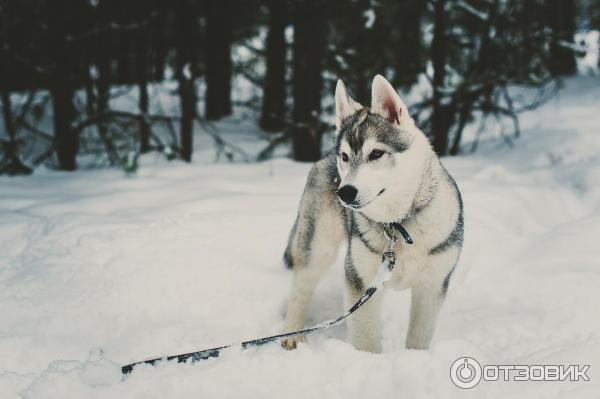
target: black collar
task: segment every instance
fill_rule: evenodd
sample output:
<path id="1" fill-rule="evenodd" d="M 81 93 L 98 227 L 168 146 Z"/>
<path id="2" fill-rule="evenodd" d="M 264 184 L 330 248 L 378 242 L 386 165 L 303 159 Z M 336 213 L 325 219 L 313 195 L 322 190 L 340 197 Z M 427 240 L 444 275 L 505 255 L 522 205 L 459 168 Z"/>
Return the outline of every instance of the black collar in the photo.
<path id="1" fill-rule="evenodd" d="M 385 224 L 399 231 L 402 236 L 404 240 L 407 244 L 413 244 L 413 241 L 411 237 L 407 231 L 401 224 L 400 222 L 391 222 L 393 223 Z"/>

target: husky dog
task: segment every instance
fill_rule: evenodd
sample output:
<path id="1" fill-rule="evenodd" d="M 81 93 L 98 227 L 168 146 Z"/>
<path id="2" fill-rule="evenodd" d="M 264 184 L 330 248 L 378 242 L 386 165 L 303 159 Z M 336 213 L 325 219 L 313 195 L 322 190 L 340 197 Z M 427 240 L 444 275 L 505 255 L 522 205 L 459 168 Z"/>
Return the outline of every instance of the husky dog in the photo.
<path id="1" fill-rule="evenodd" d="M 410 234 L 414 243 L 408 246 L 400 236 L 395 245 L 397 260 L 390 281 L 385 285 L 400 289 L 412 288 L 409 329 L 405 344 L 408 349 L 427 349 L 432 338 L 438 313 L 446 295 L 451 277 L 457 263 L 463 242 L 463 206 L 459 189 L 432 149 L 428 138 L 417 128 L 406 107 L 390 83 L 378 74 L 373 80 L 371 109 L 364 107 L 349 97 L 342 81 L 338 80 L 335 94 L 336 110 L 336 150 L 315 164 L 310 172 L 284 257 L 286 264 L 294 272 L 284 331 L 296 330 L 304 326 L 309 301 L 320 278 L 335 259 L 341 242 L 346 238 L 348 244 L 345 261 L 345 308 L 353 305 L 362 295 L 366 286 L 376 273 L 388 244 L 385 234 L 385 225 L 398 221 Z M 373 352 L 381 352 L 380 325 L 381 294 L 377 293 L 348 319 L 349 338 L 356 349 Z M 293 349 L 302 336 L 282 341 L 283 348 Z"/>

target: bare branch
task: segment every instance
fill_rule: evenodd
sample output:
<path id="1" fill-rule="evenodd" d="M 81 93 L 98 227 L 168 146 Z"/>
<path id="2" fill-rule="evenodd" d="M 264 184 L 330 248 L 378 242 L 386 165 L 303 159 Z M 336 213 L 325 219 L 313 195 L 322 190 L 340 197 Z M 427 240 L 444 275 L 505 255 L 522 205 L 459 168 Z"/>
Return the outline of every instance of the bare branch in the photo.
<path id="1" fill-rule="evenodd" d="M 112 22 L 107 25 L 89 30 L 89 31 L 73 35 L 66 35 L 65 40 L 69 42 L 85 39 L 100 34 L 111 31 L 134 31 L 145 27 L 149 25 L 154 19 L 158 14 L 155 10 L 150 16 L 150 17 L 142 21 L 125 24 L 118 23 L 116 22 Z"/>
<path id="2" fill-rule="evenodd" d="M 204 120 L 199 117 L 196 117 L 195 120 L 203 129 L 214 141 L 217 149 L 217 153 L 216 155 L 215 162 L 219 160 L 221 154 L 225 152 L 230 161 L 232 161 L 233 153 L 237 153 L 243 158 L 244 162 L 249 162 L 250 158 L 246 152 L 239 147 L 225 140 L 218 134 L 216 129 L 211 123 Z M 227 153 L 226 149 L 229 148 L 232 152 Z"/>

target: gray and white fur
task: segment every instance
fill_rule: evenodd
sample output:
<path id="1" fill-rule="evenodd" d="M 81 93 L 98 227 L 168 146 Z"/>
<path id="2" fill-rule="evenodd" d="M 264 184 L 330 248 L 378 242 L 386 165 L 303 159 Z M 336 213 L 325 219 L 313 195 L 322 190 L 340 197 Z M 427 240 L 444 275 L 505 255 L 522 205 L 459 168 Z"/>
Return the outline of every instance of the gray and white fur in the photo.
<path id="1" fill-rule="evenodd" d="M 429 140 L 416 126 L 405 105 L 388 81 L 378 74 L 373 81 L 371 108 L 364 107 L 350 98 L 341 79 L 336 86 L 336 150 L 316 163 L 310 172 L 284 257 L 287 266 L 293 270 L 293 281 L 287 309 L 284 331 L 291 331 L 304 327 L 308 305 L 318 281 L 335 259 L 342 241 L 347 240 L 344 304 L 346 308 L 355 303 L 362 294 L 366 284 L 374 277 L 387 243 L 384 234 L 384 223 L 399 222 L 410 234 L 415 244 L 407 245 L 401 238 L 396 245 L 397 262 L 390 281 L 384 286 L 412 290 L 409 328 L 406 343 L 406 348 L 423 349 L 429 348 L 440 308 L 446 296 L 452 274 L 456 266 L 463 243 L 463 205 L 459 189 L 432 149 Z M 381 293 L 376 293 L 373 298 L 348 319 L 349 340 L 358 349 L 373 352 L 381 352 Z M 284 348 L 293 349 L 301 338 L 293 338 L 282 341 Z"/>

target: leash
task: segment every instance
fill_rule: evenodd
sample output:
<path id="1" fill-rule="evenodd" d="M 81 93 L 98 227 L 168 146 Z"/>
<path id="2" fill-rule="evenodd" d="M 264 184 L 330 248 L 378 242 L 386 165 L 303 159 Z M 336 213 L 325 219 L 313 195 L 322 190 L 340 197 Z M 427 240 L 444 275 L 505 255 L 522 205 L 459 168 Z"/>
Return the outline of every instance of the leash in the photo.
<path id="1" fill-rule="evenodd" d="M 382 257 L 382 261 L 376 275 L 370 282 L 365 292 L 357 302 L 343 314 L 336 318 L 330 319 L 301 330 L 264 337 L 242 342 L 238 344 L 233 344 L 182 354 L 166 356 L 137 362 L 122 366 L 122 374 L 126 375 L 132 372 L 134 367 L 138 365 L 145 364 L 154 365 L 159 362 L 165 360 L 167 361 L 176 360 L 179 364 L 190 360 L 194 362 L 207 359 L 213 357 L 218 357 L 221 351 L 235 346 L 240 344 L 241 349 L 246 349 L 250 347 L 260 346 L 280 339 L 309 334 L 326 329 L 339 324 L 363 305 L 376 293 L 391 276 L 391 272 L 395 265 L 396 259 L 396 255 L 394 250 L 397 239 L 391 232 L 392 228 L 400 232 L 404 240 L 408 244 L 413 244 L 412 239 L 406 230 L 397 221 L 389 224 L 384 224 L 384 235 L 388 242 L 388 246 Z"/>

